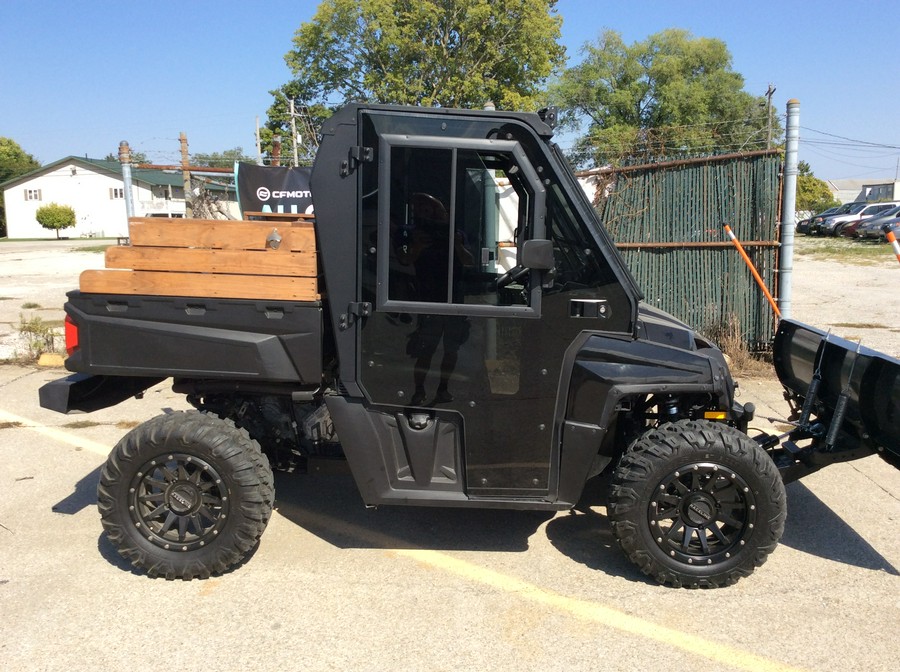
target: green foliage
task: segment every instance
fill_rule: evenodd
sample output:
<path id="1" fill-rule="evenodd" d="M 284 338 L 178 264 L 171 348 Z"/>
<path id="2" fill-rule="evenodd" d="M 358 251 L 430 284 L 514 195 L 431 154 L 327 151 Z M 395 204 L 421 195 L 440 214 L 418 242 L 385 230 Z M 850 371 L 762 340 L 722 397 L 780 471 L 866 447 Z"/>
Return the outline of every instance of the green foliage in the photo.
<path id="1" fill-rule="evenodd" d="M 57 238 L 59 238 L 59 230 L 75 226 L 76 222 L 76 217 L 74 209 L 70 206 L 60 205 L 55 203 L 51 203 L 41 207 L 35 212 L 35 217 L 38 222 L 43 228 L 56 231 Z"/>
<path id="2" fill-rule="evenodd" d="M 841 205 L 825 182 L 815 177 L 808 162 L 800 160 L 798 164 L 798 171 L 796 201 L 796 210 L 814 213 L 819 213 L 829 208 Z"/>
<path id="3" fill-rule="evenodd" d="M 768 118 L 765 97 L 752 95 L 743 90 L 744 78 L 731 69 L 731 55 L 723 41 L 711 38 L 695 38 L 686 30 L 668 29 L 627 46 L 619 33 L 607 29 L 595 43 L 583 45 L 583 62 L 566 71 L 552 91 L 553 101 L 565 110 L 564 121 L 569 127 L 587 130 L 576 142 L 572 157 L 577 163 L 599 165 L 689 154 L 714 153 L 766 148 Z M 773 137 L 780 137 L 781 129 L 776 117 L 773 121 Z"/>
<path id="4" fill-rule="evenodd" d="M 260 143 L 263 151 L 270 159 L 273 154 L 274 139 L 276 135 L 281 137 L 282 145 L 281 155 L 283 159 L 293 159 L 294 139 L 292 135 L 290 101 L 309 100 L 312 94 L 309 88 L 296 81 L 292 81 L 275 90 L 270 92 L 274 100 L 267 112 L 267 120 L 264 127 L 260 129 Z M 295 102 L 294 111 L 294 125 L 297 131 L 297 152 L 299 165 L 312 165 L 318 145 L 317 138 L 317 130 L 331 115 L 331 110 L 323 104 L 303 105 Z"/>
<path id="5" fill-rule="evenodd" d="M 828 187 L 825 182 L 811 175 L 800 174 L 797 178 L 796 205 L 796 210 L 818 213 L 841 204 L 834 197 L 833 193 Z"/>
<path id="6" fill-rule="evenodd" d="M 149 164 L 151 163 L 145 153 L 132 150 L 131 153 L 131 164 Z M 105 161 L 119 161 L 119 156 L 117 151 L 115 154 L 111 153 L 107 154 L 104 158 Z"/>
<path id="7" fill-rule="evenodd" d="M 19 336 L 24 345 L 24 352 L 19 353 L 20 359 L 26 362 L 36 361 L 42 354 L 56 352 L 57 343 L 60 336 L 57 330 L 59 324 L 45 321 L 38 316 L 26 317 L 20 314 L 20 323 L 18 329 Z"/>
<path id="8" fill-rule="evenodd" d="M 559 43 L 561 20 L 555 13 L 555 0 L 507 0 L 501 4 L 490 0 L 322 0 L 312 20 L 300 26 L 293 39 L 294 47 L 285 57 L 306 102 L 331 106 L 354 100 L 429 106 L 480 108 L 491 99 L 499 109 L 530 110 L 537 108 L 541 85 L 564 61 L 564 49 Z"/>
<path id="9" fill-rule="evenodd" d="M 27 153 L 12 139 L 0 136 L 0 183 L 16 178 L 40 167 L 40 163 L 31 155 Z M 2 191 L 0 191 L 0 238 L 6 237 L 6 228 L 5 211 Z"/>
<path id="10" fill-rule="evenodd" d="M 27 153 L 13 140 L 5 137 L 0 137 L 0 183 L 7 181 L 36 169 L 40 167 L 40 163 L 31 155 Z"/>
<path id="11" fill-rule="evenodd" d="M 242 147 L 237 147 L 221 152 L 215 152 L 206 154 L 202 153 L 195 153 L 191 155 L 191 164 L 199 166 L 219 167 L 232 168 L 235 161 L 253 162 L 255 159 L 244 154 Z"/>

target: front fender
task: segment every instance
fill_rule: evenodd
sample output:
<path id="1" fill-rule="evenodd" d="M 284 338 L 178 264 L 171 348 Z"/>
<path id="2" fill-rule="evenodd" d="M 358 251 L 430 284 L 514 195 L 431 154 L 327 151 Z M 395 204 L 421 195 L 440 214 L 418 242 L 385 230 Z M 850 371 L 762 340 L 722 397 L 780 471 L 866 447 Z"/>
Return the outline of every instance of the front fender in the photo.
<path id="1" fill-rule="evenodd" d="M 706 394 L 716 398 L 719 409 L 732 409 L 734 386 L 722 353 L 716 348 L 689 349 L 642 340 L 635 340 L 587 332 L 571 346 L 567 354 L 567 379 L 562 381 L 566 396 L 563 413 L 560 418 L 560 437 L 562 443 L 560 473 L 560 500 L 576 501 L 588 475 L 617 457 L 625 449 L 607 436 L 615 424 L 617 410 L 622 398 L 660 394 L 684 395 L 691 394 Z"/>

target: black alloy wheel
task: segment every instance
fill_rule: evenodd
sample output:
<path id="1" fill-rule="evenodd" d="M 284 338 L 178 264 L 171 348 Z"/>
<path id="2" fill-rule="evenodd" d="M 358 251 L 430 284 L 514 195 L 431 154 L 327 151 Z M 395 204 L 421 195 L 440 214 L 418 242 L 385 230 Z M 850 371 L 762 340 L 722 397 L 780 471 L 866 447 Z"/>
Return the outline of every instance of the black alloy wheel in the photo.
<path id="1" fill-rule="evenodd" d="M 780 540 L 786 518 L 786 495 L 779 472 L 769 456 L 757 443 L 733 427 L 709 421 L 682 420 L 652 429 L 639 438 L 621 458 L 612 478 L 608 512 L 614 534 L 625 553 L 643 572 L 660 582 L 678 587 L 717 587 L 734 583 L 762 564 Z"/>
<path id="2" fill-rule="evenodd" d="M 98 492 L 98 506 L 107 538 L 123 557 L 152 577 L 163 576 L 168 579 L 204 578 L 223 572 L 239 563 L 257 543 L 269 520 L 274 503 L 274 484 L 271 469 L 257 442 L 230 420 L 197 412 L 179 412 L 153 418 L 128 433 L 115 447 L 102 470 Z"/>

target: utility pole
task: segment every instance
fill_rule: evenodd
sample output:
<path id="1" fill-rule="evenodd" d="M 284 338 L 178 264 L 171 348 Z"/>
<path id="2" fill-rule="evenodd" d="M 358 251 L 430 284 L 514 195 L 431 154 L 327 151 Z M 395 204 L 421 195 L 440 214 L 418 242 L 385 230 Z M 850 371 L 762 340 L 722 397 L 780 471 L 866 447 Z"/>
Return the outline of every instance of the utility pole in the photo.
<path id="1" fill-rule="evenodd" d="M 134 208 L 132 188 L 132 161 L 130 148 L 128 142 L 123 140 L 119 145 L 119 158 L 122 168 L 123 182 L 126 211 L 126 215 L 128 219 L 134 217 Z"/>
<path id="2" fill-rule="evenodd" d="M 259 117 L 257 114 L 256 119 L 256 133 L 255 135 L 256 141 L 257 161 L 258 165 L 264 165 L 262 156 L 261 147 L 260 134 Z"/>
<path id="3" fill-rule="evenodd" d="M 779 299 L 778 304 L 783 318 L 792 318 L 792 273 L 793 267 L 797 178 L 799 173 L 799 130 L 800 104 L 797 99 L 790 99 L 787 104 L 785 161 L 782 200 L 781 229 L 781 251 L 779 257 Z"/>
<path id="4" fill-rule="evenodd" d="M 190 219 L 193 215 L 193 210 L 190 202 L 191 194 L 191 183 L 189 167 L 188 141 L 185 133 L 181 132 L 180 137 L 183 183 L 185 203 L 185 216 Z"/>
<path id="5" fill-rule="evenodd" d="M 281 163 L 281 152 L 282 148 L 281 141 L 282 140 L 280 135 L 273 136 L 272 166 L 280 167 Z"/>
<path id="6" fill-rule="evenodd" d="M 298 167 L 299 162 L 298 158 L 297 135 L 295 119 L 295 112 L 294 99 L 289 100 L 290 106 L 290 119 L 292 136 L 293 158 L 293 167 Z"/>
<path id="7" fill-rule="evenodd" d="M 777 88 L 771 83 L 769 83 L 766 94 L 767 102 L 767 149 L 771 149 L 772 145 L 773 110 L 772 105 L 772 98 Z"/>

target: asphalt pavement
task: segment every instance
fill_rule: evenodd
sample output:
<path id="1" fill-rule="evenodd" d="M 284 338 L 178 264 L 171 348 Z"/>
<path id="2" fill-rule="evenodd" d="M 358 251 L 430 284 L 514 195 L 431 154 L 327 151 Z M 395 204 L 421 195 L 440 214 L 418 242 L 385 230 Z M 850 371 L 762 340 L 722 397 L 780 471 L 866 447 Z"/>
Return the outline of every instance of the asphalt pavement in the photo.
<path id="1" fill-rule="evenodd" d="M 900 473 L 876 456 L 829 467 L 787 487 L 788 519 L 783 540 L 764 566 L 734 586 L 707 592 L 661 587 L 631 566 L 615 543 L 605 514 L 603 482 L 592 483 L 576 510 L 556 514 L 388 507 L 366 510 L 348 473 L 276 474 L 276 509 L 259 545 L 241 566 L 219 577 L 189 582 L 151 579 L 131 569 L 103 536 L 96 506 L 97 475 L 109 451 L 127 430 L 155 415 L 185 408 L 185 401 L 162 385 L 116 407 L 88 415 L 61 416 L 38 407 L 37 388 L 65 371 L 6 364 L 0 370 L 0 670 L 168 669 L 173 670 L 629 670 L 896 670 L 900 647 L 892 636 L 900 627 Z M 759 417 L 787 414 L 777 383 L 770 377 L 741 380 L 741 401 L 755 401 Z"/>

